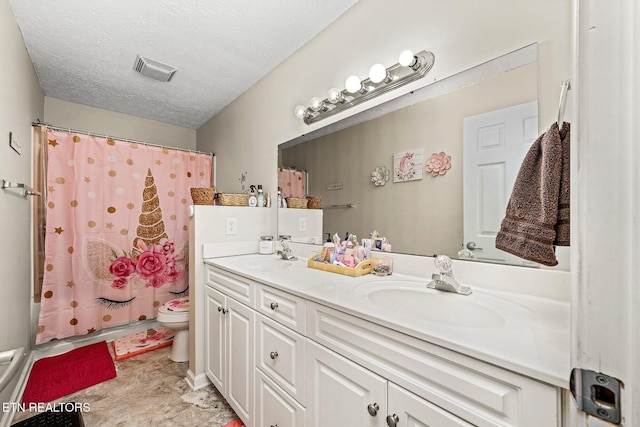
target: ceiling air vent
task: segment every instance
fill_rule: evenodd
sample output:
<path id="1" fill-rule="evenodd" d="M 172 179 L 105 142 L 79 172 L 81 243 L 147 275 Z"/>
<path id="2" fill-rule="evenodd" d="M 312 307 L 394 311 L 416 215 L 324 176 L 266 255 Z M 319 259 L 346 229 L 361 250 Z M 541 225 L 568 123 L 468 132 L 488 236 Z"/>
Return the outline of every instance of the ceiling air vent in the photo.
<path id="1" fill-rule="evenodd" d="M 133 69 L 142 75 L 159 81 L 166 82 L 170 81 L 177 70 L 177 68 L 138 55 L 136 58 Z"/>

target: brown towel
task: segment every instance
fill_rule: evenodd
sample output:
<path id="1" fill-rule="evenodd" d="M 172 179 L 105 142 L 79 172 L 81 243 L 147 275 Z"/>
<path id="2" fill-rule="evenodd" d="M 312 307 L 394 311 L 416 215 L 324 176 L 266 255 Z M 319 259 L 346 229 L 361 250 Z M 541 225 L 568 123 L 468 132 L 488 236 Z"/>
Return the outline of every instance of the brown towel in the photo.
<path id="1" fill-rule="evenodd" d="M 506 215 L 496 238 L 496 247 L 524 259 L 550 266 L 558 265 L 555 254 L 555 245 L 569 245 L 569 156 L 570 126 L 565 122 L 561 133 L 558 124 L 554 123 L 547 132 L 543 134 L 533 143 L 520 168 L 506 211 Z"/>
<path id="2" fill-rule="evenodd" d="M 570 124 L 565 122 L 560 132 L 562 148 L 562 170 L 558 209 L 558 219 L 556 225 L 556 237 L 554 243 L 557 246 L 570 246 Z"/>

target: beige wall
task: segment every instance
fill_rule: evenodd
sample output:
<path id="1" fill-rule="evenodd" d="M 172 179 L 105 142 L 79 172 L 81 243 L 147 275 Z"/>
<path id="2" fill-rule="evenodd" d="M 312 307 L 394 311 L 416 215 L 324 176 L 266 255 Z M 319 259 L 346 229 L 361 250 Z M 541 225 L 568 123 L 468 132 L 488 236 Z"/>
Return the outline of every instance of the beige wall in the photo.
<path id="1" fill-rule="evenodd" d="M 173 125 L 97 108 L 45 96 L 44 111 L 44 121 L 55 126 L 137 140 L 155 144 L 194 150 L 196 149 L 196 130 Z"/>
<path id="2" fill-rule="evenodd" d="M 456 258 L 463 242 L 463 118 L 536 100 L 537 96 L 537 63 L 533 63 L 457 91 L 424 101 L 352 127 L 282 151 L 282 165 L 295 167 L 309 171 L 310 180 L 309 193 L 323 197 L 323 206 L 352 203 L 358 207 L 353 209 L 326 209 L 324 216 L 324 231 L 337 232 L 343 237 L 347 231 L 365 238 L 375 229 L 389 238 L 394 252 L 430 255 L 442 253 Z M 435 178 L 423 173 L 423 179 L 402 183 L 393 183 L 393 154 L 411 149 L 423 149 L 425 161 L 434 153 L 443 151 L 452 156 L 452 167 L 445 176 Z M 376 187 L 370 181 L 372 170 L 377 166 L 386 166 L 392 173 L 386 186 Z M 342 181 L 344 189 L 327 191 L 326 184 Z"/>
<path id="3" fill-rule="evenodd" d="M 34 70 L 7 0 L 0 0 L 0 51 L 3 57 L 3 64 L 0 70 L 0 179 L 17 182 L 31 183 L 31 121 L 43 116 L 44 97 Z M 30 326 L 31 269 L 30 260 L 31 206 L 30 199 L 26 199 L 9 190 L 2 190 L 0 194 L 0 235 L 2 239 L 0 262 L 2 297 L 4 302 L 0 311 L 0 351 L 21 346 L 31 349 Z M 22 153 L 20 156 L 9 147 L 8 140 L 11 131 L 22 147 Z M 6 393 L 14 391 L 11 386 L 0 395 L 0 401 L 7 402 L 9 397 Z"/>
<path id="4" fill-rule="evenodd" d="M 276 187 L 277 145 L 421 86 L 446 77 L 535 42 L 540 43 L 540 81 L 539 97 L 542 122 L 550 123 L 556 115 L 561 81 L 572 76 L 571 19 L 571 2 L 567 0 L 495 0 L 476 2 L 461 0 L 401 0 L 391 4 L 384 0 L 361 0 L 322 33 L 304 46 L 210 121 L 198 130 L 198 149 L 215 152 L 218 158 L 218 186 L 221 191 L 239 191 L 239 175 L 246 170 L 248 183 L 263 184 L 266 191 L 274 191 Z M 324 96 L 330 87 L 343 87 L 345 78 L 353 73 L 365 78 L 371 64 L 380 62 L 388 66 L 397 62 L 398 53 L 407 48 L 416 51 L 425 49 L 433 51 L 436 57 L 435 65 L 426 78 L 309 127 L 294 117 L 293 110 L 296 105 L 306 103 L 314 96 Z"/>

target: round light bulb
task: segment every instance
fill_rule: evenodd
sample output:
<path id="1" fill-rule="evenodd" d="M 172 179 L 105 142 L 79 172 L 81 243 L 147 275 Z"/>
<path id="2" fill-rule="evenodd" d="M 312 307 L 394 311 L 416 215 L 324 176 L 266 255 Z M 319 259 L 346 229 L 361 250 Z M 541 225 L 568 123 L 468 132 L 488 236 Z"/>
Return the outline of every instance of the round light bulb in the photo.
<path id="1" fill-rule="evenodd" d="M 400 65 L 408 67 L 414 65 L 416 61 L 416 59 L 412 51 L 410 50 L 405 50 L 400 54 L 399 59 L 399 63 Z"/>
<path id="2" fill-rule="evenodd" d="M 351 93 L 355 93 L 361 90 L 362 86 L 359 76 L 353 75 L 349 77 L 348 77 L 345 83 L 345 87 L 348 92 Z"/>
<path id="3" fill-rule="evenodd" d="M 369 79 L 374 83 L 379 83 L 383 81 L 387 76 L 387 72 L 385 67 L 381 64 L 375 64 L 370 68 L 369 75 Z"/>
<path id="4" fill-rule="evenodd" d="M 307 109 L 306 107 L 302 105 L 299 105 L 295 107 L 294 112 L 296 117 L 300 119 L 302 119 L 305 115 Z"/>
<path id="5" fill-rule="evenodd" d="M 316 112 L 321 110 L 323 106 L 323 101 L 319 97 L 315 97 L 311 99 L 310 103 L 310 107 L 313 111 L 317 111 Z"/>
<path id="6" fill-rule="evenodd" d="M 343 98 L 342 92 L 339 89 L 335 88 L 331 88 L 328 92 L 328 96 L 327 98 L 330 103 L 335 104 L 341 102 Z"/>

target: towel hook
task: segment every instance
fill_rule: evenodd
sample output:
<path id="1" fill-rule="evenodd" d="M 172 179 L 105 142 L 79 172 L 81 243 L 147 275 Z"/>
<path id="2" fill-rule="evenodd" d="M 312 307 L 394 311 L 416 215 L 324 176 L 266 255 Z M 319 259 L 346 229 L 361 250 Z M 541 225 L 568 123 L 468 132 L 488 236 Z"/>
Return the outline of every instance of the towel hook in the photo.
<path id="1" fill-rule="evenodd" d="M 566 107 L 566 103 L 567 93 L 571 88 L 569 80 L 564 80 L 561 85 L 561 92 L 559 105 L 558 116 L 557 124 L 560 129 L 564 126 L 564 116 Z"/>

